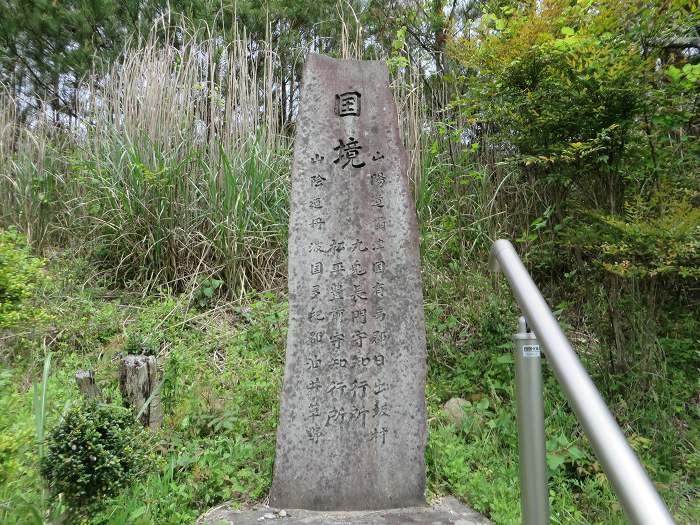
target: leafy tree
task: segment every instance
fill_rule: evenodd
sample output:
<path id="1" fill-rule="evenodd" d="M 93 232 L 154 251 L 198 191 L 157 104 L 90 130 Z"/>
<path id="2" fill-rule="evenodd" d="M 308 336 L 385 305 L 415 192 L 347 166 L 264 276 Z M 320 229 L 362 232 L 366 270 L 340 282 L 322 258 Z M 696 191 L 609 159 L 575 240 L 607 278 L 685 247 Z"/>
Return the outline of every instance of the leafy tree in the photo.
<path id="1" fill-rule="evenodd" d="M 461 66 L 460 96 L 456 101 L 482 148 L 517 169 L 539 206 L 527 220 L 540 225 L 521 239 L 540 242 L 539 261 L 542 267 L 567 271 L 597 267 L 606 292 L 613 341 L 617 350 L 616 367 L 627 361 L 624 349 L 635 346 L 631 333 L 635 331 L 621 302 L 628 285 L 652 319 L 659 302 L 674 298 L 677 287 L 686 288 L 685 279 L 696 280 L 700 266 L 700 193 L 697 102 L 700 94 L 693 40 L 683 39 L 697 30 L 698 15 L 689 2 L 567 1 L 551 0 L 544 2 L 496 2 L 489 5 L 473 38 L 456 40 L 450 50 Z M 679 42 L 689 42 L 679 54 Z"/>
<path id="2" fill-rule="evenodd" d="M 0 81 L 13 89 L 14 93 L 23 95 L 35 105 L 41 99 L 49 102 L 57 120 L 59 113 L 75 116 L 75 90 L 80 80 L 93 69 L 95 58 L 108 63 L 117 59 L 126 43 L 148 33 L 154 20 L 165 12 L 170 3 L 176 8 L 181 6 L 181 1 L 169 2 L 165 0 L 37 0 L 0 0 L 0 19 L 2 26 L 0 33 Z"/>

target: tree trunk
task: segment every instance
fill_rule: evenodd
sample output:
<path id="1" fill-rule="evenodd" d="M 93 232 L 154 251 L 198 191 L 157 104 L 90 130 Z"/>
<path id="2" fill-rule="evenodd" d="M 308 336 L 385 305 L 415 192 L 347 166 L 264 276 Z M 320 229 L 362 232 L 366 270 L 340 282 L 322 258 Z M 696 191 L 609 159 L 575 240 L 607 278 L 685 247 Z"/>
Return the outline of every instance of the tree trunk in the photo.
<path id="1" fill-rule="evenodd" d="M 80 391 L 87 400 L 100 400 L 101 396 L 100 388 L 96 385 L 94 373 L 92 370 L 78 370 L 75 375 L 75 380 Z"/>
<path id="2" fill-rule="evenodd" d="M 128 355 L 122 359 L 120 371 L 120 388 L 124 405 L 133 409 L 136 414 L 140 414 L 139 419 L 144 426 L 151 429 L 160 428 L 163 418 L 160 394 L 160 384 L 158 380 L 160 376 L 155 357 L 143 355 Z M 149 404 L 144 408 L 145 403 Z"/>

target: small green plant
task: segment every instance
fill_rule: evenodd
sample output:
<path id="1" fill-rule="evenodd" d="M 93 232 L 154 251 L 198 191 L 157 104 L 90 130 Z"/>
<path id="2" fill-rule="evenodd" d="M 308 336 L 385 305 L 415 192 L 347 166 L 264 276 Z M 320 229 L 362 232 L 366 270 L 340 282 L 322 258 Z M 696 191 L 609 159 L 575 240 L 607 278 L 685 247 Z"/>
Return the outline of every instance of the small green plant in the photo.
<path id="1" fill-rule="evenodd" d="M 31 255 L 25 239 L 14 228 L 4 231 L 0 231 L 0 329 L 13 327 L 23 322 L 31 320 L 41 316 L 41 310 L 28 304 L 28 300 L 32 297 L 36 288 L 43 279 L 42 271 L 44 264 L 42 260 Z"/>
<path id="2" fill-rule="evenodd" d="M 45 456 L 42 460 L 41 472 L 55 495 L 61 494 L 72 512 L 80 512 L 92 506 L 99 506 L 100 500 L 117 494 L 125 487 L 145 474 L 153 460 L 153 455 L 146 432 L 136 422 L 129 410 L 115 406 L 87 402 L 71 406 L 63 419 L 47 438 Z"/>
<path id="3" fill-rule="evenodd" d="M 213 299 L 216 292 L 224 283 L 222 280 L 211 278 L 203 279 L 194 295 L 194 299 L 197 305 L 201 308 L 206 308 Z"/>
<path id="4" fill-rule="evenodd" d="M 128 334 L 124 346 L 124 353 L 136 355 L 156 355 L 158 345 L 139 332 L 135 332 Z"/>

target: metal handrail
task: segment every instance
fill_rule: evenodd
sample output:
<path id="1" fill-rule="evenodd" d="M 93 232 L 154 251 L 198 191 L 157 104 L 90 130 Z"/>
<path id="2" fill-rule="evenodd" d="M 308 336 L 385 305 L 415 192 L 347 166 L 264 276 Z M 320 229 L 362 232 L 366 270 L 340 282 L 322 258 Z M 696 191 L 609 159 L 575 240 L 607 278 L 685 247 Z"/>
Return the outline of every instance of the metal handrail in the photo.
<path id="1" fill-rule="evenodd" d="M 557 379 L 592 446 L 630 521 L 636 525 L 657 525 L 674 524 L 674 520 L 634 452 L 628 443 L 607 406 L 560 327 L 542 295 L 524 266 L 511 243 L 506 240 L 497 240 L 491 248 L 489 266 L 492 271 L 502 271 L 508 279 L 516 300 L 542 346 Z M 546 517 L 532 518 L 539 521 L 524 521 L 528 515 L 538 514 L 525 511 L 533 508 L 546 509 L 547 505 L 531 499 L 542 494 L 541 487 L 529 492 L 521 487 L 524 523 L 528 525 L 549 523 L 548 510 Z M 540 465 L 533 467 L 521 457 L 521 481 L 538 477 L 526 469 L 544 468 Z M 523 432 L 519 415 L 519 435 Z M 542 450 L 543 444 L 535 444 L 538 450 Z"/>

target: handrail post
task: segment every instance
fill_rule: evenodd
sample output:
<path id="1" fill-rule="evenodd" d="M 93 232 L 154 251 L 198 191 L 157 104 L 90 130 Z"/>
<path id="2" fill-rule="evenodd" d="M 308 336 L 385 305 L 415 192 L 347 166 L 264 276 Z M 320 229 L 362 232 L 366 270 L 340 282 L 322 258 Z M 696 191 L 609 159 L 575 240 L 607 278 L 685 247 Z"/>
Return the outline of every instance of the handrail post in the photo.
<path id="1" fill-rule="evenodd" d="M 549 510 L 547 476 L 544 418 L 543 383 L 542 379 L 540 349 L 536 336 L 528 327 L 524 317 L 519 317 L 518 332 L 513 336 L 516 379 L 516 386 L 520 483 L 522 516 L 521 521 L 524 525 L 549 525 Z"/>
<path id="2" fill-rule="evenodd" d="M 501 270 L 507 278 L 518 304 L 536 334 L 548 358 L 548 362 L 591 444 L 629 519 L 635 525 L 673 525 L 674 521 L 669 511 L 622 432 L 610 411 L 562 330 L 542 295 L 527 271 L 511 243 L 506 240 L 497 240 L 492 247 L 490 257 L 490 268 L 495 271 Z"/>

